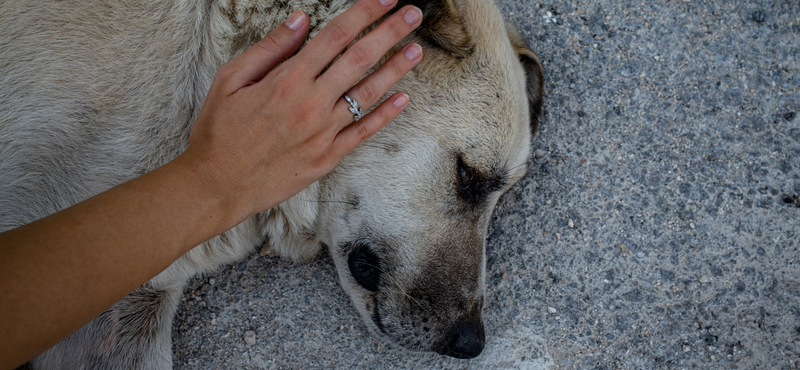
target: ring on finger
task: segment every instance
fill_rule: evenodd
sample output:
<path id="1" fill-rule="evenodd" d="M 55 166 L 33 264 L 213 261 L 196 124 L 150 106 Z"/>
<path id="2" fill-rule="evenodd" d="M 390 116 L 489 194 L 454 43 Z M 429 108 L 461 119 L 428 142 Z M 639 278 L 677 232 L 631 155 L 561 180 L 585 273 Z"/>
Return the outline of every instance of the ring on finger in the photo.
<path id="1" fill-rule="evenodd" d="M 360 108 L 358 102 L 353 98 L 345 94 L 344 96 L 345 100 L 350 104 L 349 108 L 350 112 L 354 114 L 354 120 L 357 121 L 365 115 L 365 114 L 362 108 Z"/>

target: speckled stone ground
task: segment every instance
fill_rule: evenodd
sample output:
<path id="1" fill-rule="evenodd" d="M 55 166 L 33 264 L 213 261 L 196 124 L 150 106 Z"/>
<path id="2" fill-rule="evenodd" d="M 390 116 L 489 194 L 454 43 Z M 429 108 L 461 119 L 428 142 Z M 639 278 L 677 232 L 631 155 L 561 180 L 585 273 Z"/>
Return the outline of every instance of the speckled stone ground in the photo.
<path id="1" fill-rule="evenodd" d="M 389 348 L 369 335 L 339 286 L 330 260 L 326 255 L 302 266 L 258 255 L 191 283 L 174 325 L 175 365 L 178 369 L 246 368 L 361 368 L 590 369 L 798 369 L 800 365 L 800 109 L 800 2 L 793 0 L 753 1 L 578 1 L 498 0 L 505 15 L 520 28 L 543 60 L 547 82 L 545 117 L 533 149 L 536 154 L 528 176 L 501 199 L 492 224 L 488 244 L 487 348 L 479 359 L 465 361 Z"/>

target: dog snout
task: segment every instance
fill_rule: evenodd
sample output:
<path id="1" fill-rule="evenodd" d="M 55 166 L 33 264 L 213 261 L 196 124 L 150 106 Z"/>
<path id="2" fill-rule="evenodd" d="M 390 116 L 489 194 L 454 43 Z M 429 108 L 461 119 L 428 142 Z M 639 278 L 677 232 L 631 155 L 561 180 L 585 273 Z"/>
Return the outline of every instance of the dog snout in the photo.
<path id="1" fill-rule="evenodd" d="M 445 338 L 444 344 L 435 351 L 440 354 L 462 359 L 467 359 L 477 357 L 482 351 L 485 344 L 485 333 L 482 321 L 471 321 L 456 324 L 449 332 Z"/>

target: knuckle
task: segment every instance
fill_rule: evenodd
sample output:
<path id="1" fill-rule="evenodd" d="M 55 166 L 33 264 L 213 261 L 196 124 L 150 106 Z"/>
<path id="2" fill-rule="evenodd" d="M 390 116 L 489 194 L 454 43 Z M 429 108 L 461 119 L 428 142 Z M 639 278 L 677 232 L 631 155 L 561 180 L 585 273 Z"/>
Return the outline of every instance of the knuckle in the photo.
<path id="1" fill-rule="evenodd" d="M 324 163 L 326 158 L 330 155 L 331 145 L 331 141 L 327 135 L 317 135 L 312 143 L 313 147 L 312 155 L 316 158 L 318 163 L 315 167 L 320 167 L 319 163 Z"/>
<path id="2" fill-rule="evenodd" d="M 301 110 L 297 113 L 299 118 L 306 124 L 314 124 L 321 121 L 324 121 L 326 116 L 328 112 L 326 108 L 322 106 L 322 104 L 315 103 L 321 100 L 311 98 L 313 99 L 309 99 L 307 103 L 303 105 Z"/>
<path id="3" fill-rule="evenodd" d="M 402 22 L 398 20 L 393 22 L 389 25 L 389 29 L 393 37 L 397 40 L 403 39 L 409 32 L 408 31 L 407 22 Z"/>
<path id="4" fill-rule="evenodd" d="M 367 67 L 371 66 L 372 62 L 372 52 L 364 47 L 362 46 L 354 46 L 351 50 L 351 60 L 356 66 L 361 67 Z"/>
<path id="5" fill-rule="evenodd" d="M 287 88 L 290 88 L 294 90 L 299 90 L 303 84 L 304 76 L 302 73 L 302 71 L 297 68 L 293 68 L 285 64 L 278 67 L 273 70 L 273 74 L 275 77 L 276 82 L 288 85 Z"/>
<path id="6" fill-rule="evenodd" d="M 283 70 L 275 72 L 275 82 L 271 84 L 272 95 L 279 99 L 290 101 L 296 98 L 300 91 L 298 77 L 290 71 Z"/>
<path id="7" fill-rule="evenodd" d="M 255 45 L 266 51 L 272 53 L 281 52 L 283 44 L 283 40 L 279 37 L 273 33 L 269 33 L 260 41 Z"/>
<path id="8" fill-rule="evenodd" d="M 223 83 L 226 81 L 231 79 L 237 70 L 237 69 L 234 65 L 234 61 L 229 61 L 220 66 L 216 74 L 216 78 Z"/>
<path id="9" fill-rule="evenodd" d="M 364 141 L 371 136 L 371 131 L 368 126 L 364 124 L 360 124 L 356 129 L 356 136 L 358 140 L 359 143 Z"/>
<path id="10" fill-rule="evenodd" d="M 340 23 L 331 24 L 327 36 L 330 41 L 335 44 L 349 43 L 349 37 L 350 33 L 346 26 Z"/>
<path id="11" fill-rule="evenodd" d="M 295 116 L 295 120 L 300 123 L 304 125 L 311 124 L 319 120 L 320 116 L 320 110 L 314 106 L 310 106 L 306 105 L 301 109 L 296 112 Z"/>
<path id="12" fill-rule="evenodd" d="M 387 124 L 393 120 L 397 115 L 396 111 L 392 109 L 375 109 L 378 113 L 378 119 L 381 125 L 386 124 Z M 385 103 L 389 103 L 388 101 Z M 384 107 L 381 108 L 385 108 L 385 105 Z"/>
<path id="13" fill-rule="evenodd" d="M 232 92 L 231 90 L 235 90 L 239 87 L 236 86 L 235 77 L 239 70 L 233 61 L 229 61 L 221 66 L 217 71 L 214 78 L 213 84 L 225 91 Z"/>
<path id="14" fill-rule="evenodd" d="M 377 18 L 377 16 L 375 10 L 371 6 L 364 4 L 365 5 L 359 7 L 360 10 L 362 14 L 362 16 L 366 18 L 366 20 L 371 21 Z"/>
<path id="15" fill-rule="evenodd" d="M 376 101 L 378 97 L 378 94 L 374 86 L 367 83 L 360 88 L 359 94 L 366 105 L 367 104 L 372 105 L 372 102 Z"/>
<path id="16" fill-rule="evenodd" d="M 408 68 L 402 64 L 400 63 L 393 63 L 392 63 L 391 59 L 390 62 L 386 64 L 393 78 L 398 79 L 399 79 L 403 76 L 408 72 Z"/>
<path id="17" fill-rule="evenodd" d="M 391 121 L 392 117 L 388 110 L 384 109 L 376 109 L 377 117 L 378 121 L 381 122 L 386 122 Z"/>
<path id="18" fill-rule="evenodd" d="M 327 153 L 321 156 L 317 162 L 313 165 L 315 173 L 316 173 L 317 177 L 321 177 L 328 173 L 338 163 L 333 155 Z"/>
<path id="19" fill-rule="evenodd" d="M 327 122 L 326 117 L 330 116 L 330 111 L 326 108 L 318 104 L 313 107 L 309 108 L 310 113 L 314 123 L 321 122 Z"/>
<path id="20" fill-rule="evenodd" d="M 272 95 L 274 101 L 290 101 L 296 98 L 295 89 L 289 84 L 280 84 L 282 85 L 275 86 L 273 90 Z"/>

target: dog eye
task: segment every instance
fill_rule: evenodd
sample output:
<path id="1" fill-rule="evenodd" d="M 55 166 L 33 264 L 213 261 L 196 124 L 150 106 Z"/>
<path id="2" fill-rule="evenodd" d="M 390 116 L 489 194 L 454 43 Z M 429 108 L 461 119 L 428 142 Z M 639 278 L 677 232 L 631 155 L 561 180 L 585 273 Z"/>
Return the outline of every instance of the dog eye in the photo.
<path id="1" fill-rule="evenodd" d="M 348 264 L 351 274 L 358 284 L 370 291 L 377 292 L 380 281 L 381 270 L 380 267 L 380 258 L 367 246 L 361 245 L 349 254 L 348 260 Z"/>
<path id="2" fill-rule="evenodd" d="M 472 172 L 468 169 L 467 169 L 460 165 L 459 172 L 461 184 L 466 186 L 470 184 L 473 178 L 473 176 Z"/>
<path id="3" fill-rule="evenodd" d="M 459 198 L 470 206 L 475 207 L 481 204 L 487 198 L 489 194 L 501 188 L 504 182 L 502 177 L 487 175 L 476 168 L 466 164 L 461 155 L 459 155 L 456 160 L 455 183 L 455 187 Z"/>

